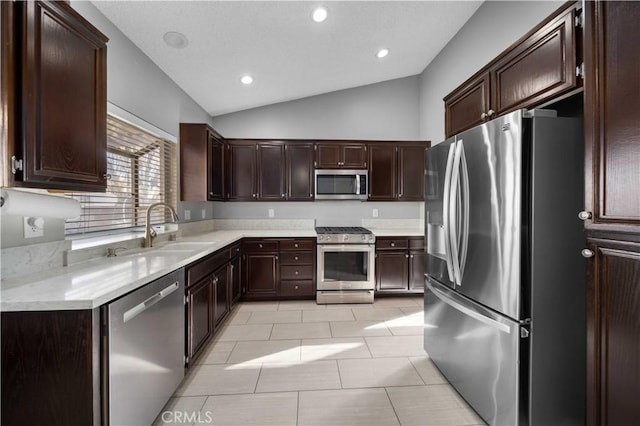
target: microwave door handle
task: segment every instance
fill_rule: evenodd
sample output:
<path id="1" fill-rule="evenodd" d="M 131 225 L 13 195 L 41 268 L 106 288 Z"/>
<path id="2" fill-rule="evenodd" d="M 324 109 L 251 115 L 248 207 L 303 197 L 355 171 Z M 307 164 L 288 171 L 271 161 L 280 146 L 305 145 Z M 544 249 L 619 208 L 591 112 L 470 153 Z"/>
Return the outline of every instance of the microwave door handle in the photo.
<path id="1" fill-rule="evenodd" d="M 361 195 L 360 192 L 360 175 L 358 174 L 355 175 L 356 185 L 356 195 Z"/>

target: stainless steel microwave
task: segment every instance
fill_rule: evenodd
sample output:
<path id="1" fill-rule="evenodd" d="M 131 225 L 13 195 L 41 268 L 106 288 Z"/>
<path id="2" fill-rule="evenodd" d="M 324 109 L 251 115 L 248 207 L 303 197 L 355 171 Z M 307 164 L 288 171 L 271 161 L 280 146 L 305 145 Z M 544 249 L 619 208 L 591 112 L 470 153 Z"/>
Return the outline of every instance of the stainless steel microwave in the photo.
<path id="1" fill-rule="evenodd" d="M 315 170 L 315 200 L 366 200 L 368 197 L 368 170 L 327 169 Z"/>

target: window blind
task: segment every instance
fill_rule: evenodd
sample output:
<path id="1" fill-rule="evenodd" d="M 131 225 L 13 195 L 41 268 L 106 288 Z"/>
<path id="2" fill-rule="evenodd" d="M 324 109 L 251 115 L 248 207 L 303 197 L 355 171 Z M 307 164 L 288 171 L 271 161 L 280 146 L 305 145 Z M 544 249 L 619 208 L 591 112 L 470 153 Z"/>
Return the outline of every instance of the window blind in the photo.
<path id="1" fill-rule="evenodd" d="M 175 208 L 177 203 L 177 148 L 175 143 L 163 139 L 139 127 L 109 115 L 107 119 L 107 187 L 105 193 L 79 192 L 70 193 L 66 195 L 81 202 L 82 213 L 79 218 L 67 220 L 64 225 L 66 235 L 130 228 L 144 225 L 147 207 L 156 202 L 166 202 Z M 157 208 L 152 212 L 151 223 L 157 224 L 171 221 L 171 216 L 167 208 Z"/>

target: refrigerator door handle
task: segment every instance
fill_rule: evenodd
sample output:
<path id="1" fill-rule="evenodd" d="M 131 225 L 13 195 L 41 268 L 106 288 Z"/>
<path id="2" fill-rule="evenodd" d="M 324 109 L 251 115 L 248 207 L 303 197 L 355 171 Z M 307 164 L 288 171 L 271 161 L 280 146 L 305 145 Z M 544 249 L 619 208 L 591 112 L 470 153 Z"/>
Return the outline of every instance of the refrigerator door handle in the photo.
<path id="1" fill-rule="evenodd" d="M 452 169 L 451 184 L 451 194 L 449 200 L 449 214 L 448 220 L 450 225 L 449 230 L 450 250 L 454 276 L 454 283 L 459 286 L 461 285 L 461 274 L 459 262 L 458 231 L 458 215 L 460 206 L 458 206 L 458 192 L 460 185 L 459 181 L 460 177 L 460 161 L 461 163 L 463 141 L 461 139 L 456 142 L 456 146 Z"/>
<path id="2" fill-rule="evenodd" d="M 436 287 L 427 276 L 426 283 L 427 288 L 440 300 L 460 312 L 495 329 L 508 334 L 511 334 L 511 327 L 487 315 L 489 312 L 483 313 L 484 309 L 480 307 L 474 306 L 475 307 L 465 306 L 469 304 L 454 293 L 454 291 L 448 289 L 444 290 Z"/>
<path id="3" fill-rule="evenodd" d="M 449 148 L 445 173 L 443 200 L 443 229 L 445 248 L 445 258 L 449 281 L 454 282 L 453 263 L 451 253 L 451 241 L 450 234 L 451 226 L 449 214 L 451 193 L 451 187 L 452 173 L 456 143 L 454 141 Z"/>
<path id="4" fill-rule="evenodd" d="M 467 257 L 469 234 L 470 208 L 470 187 L 467 162 L 463 145 L 461 143 L 461 180 L 462 206 L 462 239 L 460 253 L 460 274 L 461 280 L 464 273 Z"/>

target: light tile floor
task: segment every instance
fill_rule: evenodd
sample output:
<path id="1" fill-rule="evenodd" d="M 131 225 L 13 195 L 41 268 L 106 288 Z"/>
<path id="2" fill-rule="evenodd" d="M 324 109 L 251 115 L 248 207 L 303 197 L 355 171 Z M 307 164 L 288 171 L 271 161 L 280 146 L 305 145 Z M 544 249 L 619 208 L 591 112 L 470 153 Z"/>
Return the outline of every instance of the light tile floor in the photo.
<path id="1" fill-rule="evenodd" d="M 344 425 L 480 425 L 485 424 L 448 383 L 429 359 L 423 348 L 422 325 L 422 297 L 378 298 L 373 305 L 318 305 L 313 301 L 263 302 L 240 303 L 231 314 L 224 328 L 204 350 L 154 424 L 159 425 L 211 424 L 220 425 L 305 425 L 323 426 Z"/>

